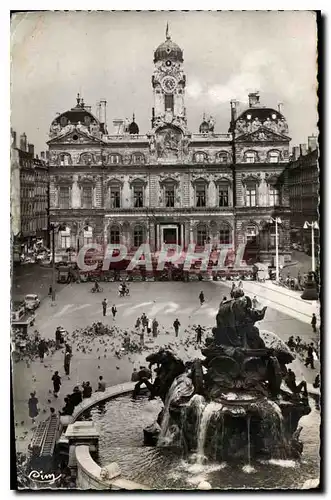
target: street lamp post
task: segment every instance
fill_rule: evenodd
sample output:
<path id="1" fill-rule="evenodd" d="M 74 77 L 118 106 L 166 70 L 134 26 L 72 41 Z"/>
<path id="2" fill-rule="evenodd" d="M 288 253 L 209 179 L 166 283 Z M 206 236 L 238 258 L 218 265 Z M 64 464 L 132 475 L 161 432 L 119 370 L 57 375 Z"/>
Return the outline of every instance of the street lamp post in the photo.
<path id="1" fill-rule="evenodd" d="M 276 217 L 277 218 L 272 218 L 271 216 L 271 222 L 274 222 L 275 224 L 275 241 L 276 261 L 276 282 L 279 282 L 279 251 L 278 244 L 279 246 L 278 239 L 278 224 L 280 224 L 282 222 L 280 218 Z"/>
<path id="2" fill-rule="evenodd" d="M 308 223 L 306 220 L 303 227 L 305 229 L 309 229 L 307 228 L 311 227 L 311 235 L 312 255 L 312 272 L 315 272 L 315 247 L 314 230 L 316 229 L 318 230 L 319 228 L 318 223 L 315 221 Z"/>

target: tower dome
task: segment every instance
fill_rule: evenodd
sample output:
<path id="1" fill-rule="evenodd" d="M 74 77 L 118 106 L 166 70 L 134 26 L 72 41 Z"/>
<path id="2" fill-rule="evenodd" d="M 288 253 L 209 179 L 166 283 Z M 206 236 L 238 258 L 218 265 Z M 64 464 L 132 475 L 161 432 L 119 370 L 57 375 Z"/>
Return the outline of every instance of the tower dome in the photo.
<path id="1" fill-rule="evenodd" d="M 208 133 L 210 129 L 209 124 L 206 120 L 205 113 L 203 116 L 203 120 L 201 124 L 200 125 L 199 129 L 199 133 Z"/>
<path id="2" fill-rule="evenodd" d="M 131 123 L 128 128 L 129 134 L 135 135 L 133 134 L 139 134 L 139 128 L 135 121 L 135 116 L 133 113 L 133 118 Z"/>
<path id="3" fill-rule="evenodd" d="M 154 62 L 171 60 L 172 61 L 183 62 L 183 51 L 176 43 L 172 41 L 169 32 L 169 28 L 167 23 L 166 34 L 166 41 L 159 45 L 154 54 Z"/>

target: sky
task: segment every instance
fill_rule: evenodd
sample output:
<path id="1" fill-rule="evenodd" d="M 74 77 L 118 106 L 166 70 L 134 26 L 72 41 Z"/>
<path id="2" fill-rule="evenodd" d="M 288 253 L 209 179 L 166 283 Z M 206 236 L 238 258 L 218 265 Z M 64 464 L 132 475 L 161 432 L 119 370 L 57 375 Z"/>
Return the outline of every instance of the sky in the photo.
<path id="1" fill-rule="evenodd" d="M 184 66 L 187 82 L 185 103 L 187 111 L 188 129 L 193 133 L 198 131 L 204 112 L 216 119 L 215 133 L 227 133 L 229 124 L 231 99 L 238 99 L 242 112 L 247 106 L 249 91 L 259 91 L 262 105 L 276 109 L 279 102 L 283 103 L 283 112 L 288 122 L 292 146 L 307 142 L 308 136 L 317 132 L 317 88 L 316 49 L 317 37 L 315 15 L 308 11 L 192 12 L 50 12 L 46 11 L 17 14 L 13 15 L 11 29 L 11 125 L 19 137 L 25 131 L 29 143 L 34 143 L 36 153 L 45 150 L 50 125 L 57 112 L 61 113 L 76 105 L 76 96 L 78 91 L 95 114 L 96 102 L 101 98 L 106 98 L 108 130 L 112 131 L 112 119 L 131 117 L 134 111 L 141 134 L 150 130 L 153 101 L 151 78 L 154 69 L 153 56 L 155 50 L 165 39 L 165 29 L 168 21 L 171 38 L 183 49 Z"/>

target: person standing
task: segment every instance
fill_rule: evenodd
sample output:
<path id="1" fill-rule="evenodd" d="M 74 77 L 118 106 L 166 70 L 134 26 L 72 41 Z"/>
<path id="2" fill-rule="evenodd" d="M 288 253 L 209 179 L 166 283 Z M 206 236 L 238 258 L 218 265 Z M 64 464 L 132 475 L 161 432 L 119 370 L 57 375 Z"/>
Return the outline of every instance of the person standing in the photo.
<path id="1" fill-rule="evenodd" d="M 44 356 L 47 350 L 47 347 L 44 339 L 41 339 L 38 345 L 38 352 L 40 359 L 41 362 L 45 361 L 44 360 Z"/>
<path id="2" fill-rule="evenodd" d="M 198 327 L 196 329 L 197 337 L 196 341 L 199 345 L 202 341 L 202 334 L 203 330 L 201 326 L 202 325 L 198 325 Z"/>
<path id="3" fill-rule="evenodd" d="M 152 318 L 148 319 L 147 328 L 147 334 L 150 335 L 152 331 L 152 319 L 150 319 Z"/>
<path id="4" fill-rule="evenodd" d="M 117 309 L 115 305 L 113 305 L 111 311 L 112 311 L 113 319 L 114 320 L 115 320 L 116 312 L 117 314 Z"/>
<path id="5" fill-rule="evenodd" d="M 143 331 L 145 331 L 146 328 L 147 330 L 148 323 L 148 319 L 145 313 L 143 313 L 141 317 L 141 322 Z"/>
<path id="6" fill-rule="evenodd" d="M 71 348 L 70 348 L 67 343 L 66 345 L 64 357 L 64 367 L 65 373 L 68 377 L 70 373 L 70 365 L 72 354 Z"/>
<path id="7" fill-rule="evenodd" d="M 202 290 L 199 295 L 200 305 L 204 305 L 203 304 L 205 301 L 204 294 Z"/>
<path id="8" fill-rule="evenodd" d="M 103 301 L 102 302 L 103 314 L 104 318 L 106 316 L 107 306 L 107 300 L 105 297 Z"/>
<path id="9" fill-rule="evenodd" d="M 58 397 L 58 393 L 60 389 L 61 383 L 61 378 L 58 373 L 58 371 L 55 371 L 54 375 L 52 376 L 53 386 L 53 393 L 56 399 Z"/>
<path id="10" fill-rule="evenodd" d="M 35 395 L 35 392 L 31 392 L 33 393 L 30 393 L 30 397 L 28 401 L 29 415 L 29 416 L 32 420 L 32 424 L 36 423 L 35 422 L 35 418 L 38 416 L 39 412 L 37 405 L 38 405 L 38 400 Z"/>
<path id="11" fill-rule="evenodd" d="M 179 330 L 180 324 L 179 320 L 178 319 L 177 317 L 173 324 L 175 331 L 175 336 L 178 337 Z"/>
<path id="12" fill-rule="evenodd" d="M 317 320 L 315 313 L 313 313 L 312 316 L 311 325 L 314 333 L 316 333 L 317 329 L 316 330 Z"/>
<path id="13" fill-rule="evenodd" d="M 142 318 L 138 317 L 135 324 L 135 328 L 138 329 L 140 328 L 141 324 L 141 319 Z"/>
<path id="14" fill-rule="evenodd" d="M 252 308 L 255 309 L 257 308 L 258 301 L 256 297 L 257 296 L 254 296 L 252 302 Z"/>
<path id="15" fill-rule="evenodd" d="M 307 368 L 310 364 L 311 369 L 314 369 L 314 345 L 312 342 L 308 347 L 307 358 L 305 364 L 305 365 Z"/>
<path id="16" fill-rule="evenodd" d="M 105 392 L 106 388 L 106 385 L 103 379 L 103 376 L 99 376 L 98 389 L 99 392 Z"/>
<path id="17" fill-rule="evenodd" d="M 154 318 L 152 323 L 152 327 L 153 337 L 156 338 L 158 333 L 158 321 Z"/>

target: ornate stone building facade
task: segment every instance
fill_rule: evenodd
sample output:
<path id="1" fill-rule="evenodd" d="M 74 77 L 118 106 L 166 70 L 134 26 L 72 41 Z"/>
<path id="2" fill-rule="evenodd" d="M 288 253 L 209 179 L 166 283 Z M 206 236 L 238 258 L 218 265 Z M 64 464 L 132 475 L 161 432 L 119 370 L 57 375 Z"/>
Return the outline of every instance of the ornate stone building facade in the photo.
<path id="1" fill-rule="evenodd" d="M 105 116 L 106 102 L 102 101 L 96 117 L 78 95 L 76 107 L 56 117 L 51 124 L 49 146 L 50 168 L 50 214 L 52 222 L 66 224 L 67 229 L 58 233 L 56 244 L 57 254 L 65 255 L 66 246 L 78 251 L 82 245 L 93 241 L 99 244 L 123 243 L 133 250 L 146 242 L 150 243 L 152 251 L 159 251 L 163 243 L 176 243 L 184 248 L 194 242 L 199 248 L 207 244 L 247 244 L 247 255 L 255 260 L 270 261 L 275 253 L 275 233 L 271 218 L 276 216 L 282 219 L 280 230 L 280 256 L 289 260 L 289 206 L 285 168 L 289 158 L 289 141 L 287 123 L 280 111 L 261 106 L 258 93 L 249 94 L 249 108 L 239 115 L 235 103 L 231 102 L 231 122 L 229 133 L 216 133 L 214 119 L 204 117 L 198 133 L 192 133 L 187 125 L 185 102 L 186 77 L 184 71 L 182 51 L 167 33 L 166 40 L 155 51 L 152 84 L 154 99 L 150 132 L 141 135 L 135 118 L 113 135 L 108 134 Z"/>

